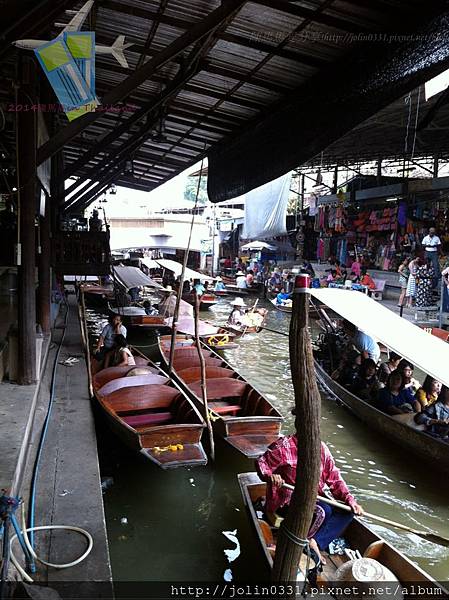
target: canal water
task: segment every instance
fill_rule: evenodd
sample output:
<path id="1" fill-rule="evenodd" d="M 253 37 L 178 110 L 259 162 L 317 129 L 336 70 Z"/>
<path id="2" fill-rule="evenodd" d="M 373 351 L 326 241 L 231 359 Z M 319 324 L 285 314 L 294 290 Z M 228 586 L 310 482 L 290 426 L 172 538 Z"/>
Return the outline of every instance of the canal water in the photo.
<path id="1" fill-rule="evenodd" d="M 237 481 L 237 473 L 254 471 L 253 462 L 242 457 L 220 440 L 216 441 L 216 461 L 204 467 L 163 471 L 141 457 L 129 452 L 103 427 L 100 417 L 98 421 L 102 475 L 113 480 L 104 497 L 113 576 L 116 581 L 258 581 L 266 579 L 268 575 L 254 532 L 249 523 Z M 336 403 L 324 397 L 322 403 L 321 438 L 328 444 L 351 491 L 367 511 L 387 517 L 418 529 L 432 529 L 449 538 L 449 487 L 447 478 L 430 469 L 411 454 L 372 431 Z M 286 416 L 283 433 L 292 432 L 293 420 L 290 414 L 293 398 L 288 351 L 288 338 L 268 331 L 245 336 L 234 350 L 225 351 L 225 357 Z M 449 549 L 427 542 L 416 536 L 372 524 L 373 528 L 438 580 L 449 580 Z M 157 350 L 153 338 L 140 332 L 136 337 L 131 333 L 128 339 L 157 361 Z M 290 315 L 271 309 L 266 326 L 281 332 L 288 332 Z M 231 307 L 224 298 L 202 317 L 224 324 Z M 91 331 L 95 333 L 105 321 L 105 316 L 89 311 L 88 317 Z"/>

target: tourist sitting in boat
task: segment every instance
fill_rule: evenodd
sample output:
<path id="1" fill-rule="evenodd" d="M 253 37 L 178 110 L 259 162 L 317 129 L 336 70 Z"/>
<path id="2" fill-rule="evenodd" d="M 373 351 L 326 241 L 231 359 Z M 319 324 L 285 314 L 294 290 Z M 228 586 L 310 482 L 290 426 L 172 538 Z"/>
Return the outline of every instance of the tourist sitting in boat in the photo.
<path id="1" fill-rule="evenodd" d="M 246 305 L 242 298 L 238 297 L 230 304 L 234 307 L 228 318 L 228 323 L 231 325 L 236 325 L 240 326 L 243 322 L 243 318 L 245 314 L 245 309 Z"/>
<path id="2" fill-rule="evenodd" d="M 277 292 L 281 291 L 282 285 L 282 278 L 280 272 L 279 273 L 279 268 L 275 267 L 268 282 L 269 284 L 270 291 Z"/>
<path id="3" fill-rule="evenodd" d="M 279 292 L 276 297 L 276 304 L 281 305 L 290 305 L 290 307 L 292 303 L 291 298 L 291 293 Z"/>
<path id="4" fill-rule="evenodd" d="M 239 270 L 236 275 L 236 282 L 237 288 L 241 289 L 245 289 L 248 287 L 245 273 L 243 271 Z"/>
<path id="5" fill-rule="evenodd" d="M 388 377 L 386 386 L 380 390 L 377 397 L 376 406 L 385 413 L 392 415 L 407 413 L 416 412 L 416 402 L 412 390 L 409 388 L 404 388 L 404 381 L 401 374 L 398 370 L 394 370 Z"/>
<path id="6" fill-rule="evenodd" d="M 122 367 L 125 366 L 135 366 L 135 359 L 127 345 L 126 339 L 123 335 L 119 334 L 115 336 L 115 355 L 114 366 Z"/>
<path id="7" fill-rule="evenodd" d="M 421 386 L 419 381 L 413 377 L 414 370 L 414 366 L 411 362 L 406 359 L 402 359 L 397 367 L 397 371 L 401 373 L 403 377 L 403 384 L 404 388 L 408 389 L 410 388 L 414 395 Z"/>
<path id="8" fill-rule="evenodd" d="M 369 358 L 375 361 L 376 366 L 380 359 L 380 354 L 381 354 L 379 346 L 372 337 L 358 329 L 355 325 L 344 319 L 342 327 L 345 334 L 358 351 L 362 354 L 362 358 Z"/>
<path id="9" fill-rule="evenodd" d="M 415 421 L 419 424 L 426 425 L 427 429 L 426 432 L 436 437 L 441 437 L 449 442 L 449 388 L 443 385 L 442 387 L 437 401 L 425 407 L 423 411 L 418 413 L 415 417 Z"/>
<path id="10" fill-rule="evenodd" d="M 377 377 L 376 370 L 376 364 L 373 359 L 367 358 L 362 361 L 359 371 L 353 382 L 351 389 L 352 393 L 364 400 L 369 401 L 373 400 L 376 396 L 381 386 Z"/>
<path id="11" fill-rule="evenodd" d="M 363 510 L 350 493 L 343 479 L 331 453 L 327 446 L 321 441 L 321 464 L 318 494 L 322 496 L 325 486 L 328 486 L 334 498 L 350 506 L 353 514 L 343 512 L 321 502 L 317 503 L 314 522 L 308 536 L 311 548 L 315 551 L 319 559 L 324 563 L 319 550 L 326 551 L 330 542 L 339 536 L 346 528 L 352 519 L 354 514 L 363 516 Z M 284 487 L 284 483 L 295 486 L 298 451 L 301 447 L 295 434 L 286 436 L 281 436 L 277 441 L 270 445 L 264 454 L 256 461 L 256 468 L 261 479 L 267 483 L 265 511 L 269 517 L 275 513 L 285 517 L 291 500 L 292 492 Z"/>
<path id="12" fill-rule="evenodd" d="M 422 387 L 418 389 L 415 396 L 417 401 L 419 404 L 418 410 L 421 411 L 427 407 L 435 403 L 438 399 L 439 395 L 441 391 L 441 383 L 435 379 L 428 375 L 425 379 Z"/>
<path id="13" fill-rule="evenodd" d="M 151 301 L 147 300 L 146 299 L 143 303 L 143 307 L 145 310 L 146 315 L 151 316 L 156 316 L 160 313 L 159 312 L 156 308 L 152 306 Z"/>
<path id="14" fill-rule="evenodd" d="M 378 378 L 380 382 L 385 385 L 390 374 L 395 370 L 396 370 L 402 358 L 400 355 L 394 352 L 390 352 L 388 360 L 380 364 L 378 371 Z"/>
<path id="15" fill-rule="evenodd" d="M 206 291 L 204 286 L 199 279 L 195 279 L 194 282 L 193 289 L 195 290 L 198 297 L 201 297 L 205 292 Z"/>
<path id="16" fill-rule="evenodd" d="M 115 348 L 115 336 L 119 334 L 126 338 L 127 334 L 127 331 L 125 327 L 122 323 L 121 315 L 115 315 L 110 320 L 110 321 L 103 329 L 98 340 L 94 357 L 98 361 L 103 363 L 103 368 L 108 368 Z"/>
<path id="17" fill-rule="evenodd" d="M 361 273 L 360 284 L 372 290 L 376 289 L 376 285 L 374 281 L 368 273 L 366 268 L 361 268 Z"/>
<path id="18" fill-rule="evenodd" d="M 226 287 L 221 277 L 216 277 L 214 289 L 215 292 L 226 291 Z"/>
<path id="19" fill-rule="evenodd" d="M 248 270 L 246 277 L 246 283 L 247 287 L 252 287 L 252 286 L 254 282 L 254 271 L 250 269 L 251 270 Z"/>
<path id="20" fill-rule="evenodd" d="M 342 363 L 342 366 L 332 374 L 332 378 L 336 380 L 342 386 L 350 388 L 354 385 L 355 380 L 359 374 L 359 372 L 362 360 L 361 354 L 356 350 L 351 349 L 346 355 Z"/>

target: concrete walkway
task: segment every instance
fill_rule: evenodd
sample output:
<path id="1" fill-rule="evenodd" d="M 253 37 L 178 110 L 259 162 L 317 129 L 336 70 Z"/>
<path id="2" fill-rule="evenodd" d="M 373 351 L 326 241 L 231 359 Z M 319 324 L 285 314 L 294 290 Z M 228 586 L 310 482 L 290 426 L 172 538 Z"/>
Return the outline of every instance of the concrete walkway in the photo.
<path id="1" fill-rule="evenodd" d="M 59 570 L 45 567 L 38 563 L 38 573 L 32 577 L 41 584 L 57 589 L 63 598 L 112 597 L 112 582 L 98 460 L 95 428 L 88 388 L 87 370 L 84 357 L 76 298 L 69 295 L 68 306 L 68 320 L 58 362 L 62 362 L 72 356 L 79 360 L 72 366 L 57 365 L 54 400 L 48 431 L 42 454 L 37 482 L 35 517 L 35 525 L 67 525 L 80 527 L 87 530 L 94 539 L 93 550 L 82 563 L 69 569 Z M 53 331 L 53 340 L 37 398 L 36 391 L 23 386 L 12 386 L 17 397 L 11 402 L 10 417 L 10 439 L 15 439 L 18 446 L 27 410 L 31 407 L 30 400 L 25 406 L 25 399 L 32 395 L 36 402 L 33 431 L 30 442 L 21 454 L 28 452 L 27 468 L 24 473 L 22 485 L 16 486 L 15 493 L 22 495 L 28 505 L 30 481 L 41 430 L 48 406 L 53 368 L 58 347 L 63 334 L 63 329 Z M 55 563 L 69 563 L 85 552 L 86 544 L 84 538 L 74 533 L 63 531 L 37 534 L 36 545 L 37 554 L 46 560 Z M 17 455 L 9 453 L 9 459 L 3 460 L 10 474 L 17 468 L 14 462 Z M 0 436 L 0 458 L 3 454 L 4 439 Z M 4 406 L 3 391 L 0 385 L 0 407 Z"/>

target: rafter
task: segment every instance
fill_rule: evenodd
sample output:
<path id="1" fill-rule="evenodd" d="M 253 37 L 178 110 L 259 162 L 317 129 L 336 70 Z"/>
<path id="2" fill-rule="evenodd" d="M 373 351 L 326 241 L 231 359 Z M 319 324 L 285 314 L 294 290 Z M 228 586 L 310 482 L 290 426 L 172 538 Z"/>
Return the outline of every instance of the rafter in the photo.
<path id="1" fill-rule="evenodd" d="M 158 69 L 183 52 L 187 48 L 212 32 L 232 15 L 237 13 L 247 0 L 227 0 L 201 21 L 193 26 L 173 42 L 149 60 L 108 93 L 102 101 L 107 105 L 113 105 L 121 101 L 146 80 Z M 100 112 L 91 112 L 73 121 L 61 130 L 40 148 L 38 152 L 38 164 L 49 158 L 62 148 L 70 140 L 99 118 Z"/>

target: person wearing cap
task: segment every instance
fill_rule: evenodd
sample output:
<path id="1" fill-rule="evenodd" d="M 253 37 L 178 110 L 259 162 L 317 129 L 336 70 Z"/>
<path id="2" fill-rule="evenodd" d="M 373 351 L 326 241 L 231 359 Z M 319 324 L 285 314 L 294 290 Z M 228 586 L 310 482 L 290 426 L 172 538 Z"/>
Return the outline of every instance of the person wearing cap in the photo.
<path id="1" fill-rule="evenodd" d="M 245 304 L 242 298 L 238 297 L 232 302 L 233 309 L 228 318 L 228 323 L 231 325 L 242 325 L 243 321 Z"/>
<path id="2" fill-rule="evenodd" d="M 363 515 L 363 510 L 352 495 L 342 477 L 329 448 L 321 441 L 321 463 L 319 483 L 317 493 L 322 496 L 326 485 L 328 486 L 334 498 L 339 501 L 350 506 L 352 510 L 352 514 L 340 511 L 322 502 L 316 503 L 322 512 L 321 525 L 310 541 L 311 548 L 317 552 L 319 558 L 325 565 L 325 562 L 320 554 L 320 550 L 326 551 L 330 542 L 339 537 L 350 523 L 354 515 Z M 265 453 L 256 462 L 256 467 L 259 475 L 263 481 L 267 482 L 265 512 L 285 516 L 291 500 L 292 491 L 284 487 L 284 482 L 295 486 L 298 455 L 301 447 L 298 443 L 297 434 L 282 436 L 269 446 Z M 295 414 L 294 408 L 291 414 Z"/>
<path id="3" fill-rule="evenodd" d="M 241 270 L 239 270 L 236 275 L 236 282 L 237 288 L 241 289 L 245 289 L 248 287 L 245 273 Z"/>
<path id="4" fill-rule="evenodd" d="M 217 276 L 215 280 L 216 284 L 215 282 L 214 291 L 217 292 L 222 291 L 226 291 L 226 288 L 221 277 Z"/>

